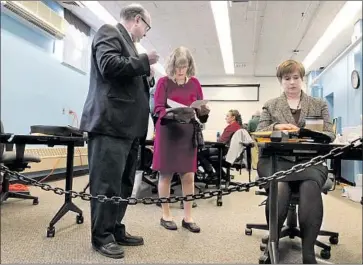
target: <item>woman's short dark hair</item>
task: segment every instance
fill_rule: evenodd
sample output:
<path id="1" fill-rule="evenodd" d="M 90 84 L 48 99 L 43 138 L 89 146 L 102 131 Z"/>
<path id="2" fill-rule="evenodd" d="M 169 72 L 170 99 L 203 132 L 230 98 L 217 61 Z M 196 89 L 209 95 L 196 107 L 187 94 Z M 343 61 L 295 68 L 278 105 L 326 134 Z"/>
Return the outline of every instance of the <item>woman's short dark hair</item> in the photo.
<path id="1" fill-rule="evenodd" d="M 278 66 L 276 75 L 280 83 L 283 77 L 284 76 L 288 74 L 292 74 L 293 72 L 298 71 L 301 79 L 303 79 L 305 75 L 305 68 L 302 63 L 299 62 L 294 60 L 287 60 L 283 62 Z"/>

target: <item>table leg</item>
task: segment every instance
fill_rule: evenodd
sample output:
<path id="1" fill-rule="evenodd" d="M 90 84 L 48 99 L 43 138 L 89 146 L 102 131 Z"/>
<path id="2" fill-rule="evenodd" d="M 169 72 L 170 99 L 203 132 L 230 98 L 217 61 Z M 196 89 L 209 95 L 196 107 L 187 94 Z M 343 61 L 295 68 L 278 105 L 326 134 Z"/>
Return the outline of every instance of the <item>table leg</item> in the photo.
<path id="1" fill-rule="evenodd" d="M 277 180 L 270 181 L 269 198 L 269 241 L 268 248 L 271 264 L 279 264 L 278 241 L 279 241 L 278 234 L 278 184 Z M 277 157 L 272 155 L 272 169 L 274 174 L 276 171 L 277 165 Z"/>
<path id="2" fill-rule="evenodd" d="M 63 205 L 59 210 L 51 221 L 48 228 L 47 229 L 47 237 L 54 237 L 55 233 L 55 229 L 54 225 L 67 213 L 70 211 L 74 212 L 79 214 L 78 215 L 76 219 L 78 225 L 79 224 L 83 223 L 83 219 L 82 210 L 79 208 L 72 202 L 72 198 L 70 194 L 66 194 L 65 197 L 65 201 Z M 75 149 L 75 147 L 73 143 L 69 143 L 67 147 L 67 158 L 66 175 L 66 179 L 65 190 L 67 191 L 72 190 L 73 174 L 74 147 Z"/>
<path id="3" fill-rule="evenodd" d="M 217 185 L 217 189 L 221 189 L 222 178 L 222 174 L 223 168 L 222 170 L 223 162 L 223 148 L 218 148 L 219 150 L 218 155 L 219 167 L 219 171 Z M 222 195 L 218 195 L 217 198 L 217 206 L 222 206 Z"/>

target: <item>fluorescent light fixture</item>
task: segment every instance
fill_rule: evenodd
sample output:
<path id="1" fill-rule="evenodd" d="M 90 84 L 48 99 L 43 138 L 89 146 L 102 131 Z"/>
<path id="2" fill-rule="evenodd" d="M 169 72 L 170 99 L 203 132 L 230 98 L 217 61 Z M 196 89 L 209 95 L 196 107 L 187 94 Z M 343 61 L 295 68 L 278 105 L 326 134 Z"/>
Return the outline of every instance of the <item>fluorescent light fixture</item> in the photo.
<path id="1" fill-rule="evenodd" d="M 100 1 L 79 1 L 81 2 L 96 16 L 102 21 L 105 23 L 115 25 L 118 23 L 116 19 L 98 2 Z M 163 75 L 167 75 L 166 74 L 164 67 L 159 63 L 153 65 L 156 71 Z M 139 43 L 135 44 L 135 45 L 139 53 L 147 53 L 147 50 Z"/>
<path id="2" fill-rule="evenodd" d="M 117 24 L 117 20 L 98 2 L 100 1 L 81 1 L 84 6 L 85 6 L 93 13 L 102 21 L 105 23 L 115 25 Z"/>
<path id="3" fill-rule="evenodd" d="M 231 34 L 228 7 L 228 1 L 210 1 L 211 8 L 213 13 L 215 24 L 221 52 L 223 60 L 225 73 L 228 74 L 234 74 L 234 61 L 232 45 Z"/>
<path id="4" fill-rule="evenodd" d="M 353 19 L 355 18 L 357 14 L 361 12 L 362 8 L 362 1 L 347 1 L 342 8 L 335 17 L 324 33 L 309 53 L 306 57 L 303 62 L 304 67 L 307 69 L 312 65 L 327 48 L 342 31 L 346 28 L 354 23 Z"/>
<path id="5" fill-rule="evenodd" d="M 74 1 L 76 5 L 77 4 L 79 7 L 83 8 L 86 6 L 81 2 L 83 1 Z"/>

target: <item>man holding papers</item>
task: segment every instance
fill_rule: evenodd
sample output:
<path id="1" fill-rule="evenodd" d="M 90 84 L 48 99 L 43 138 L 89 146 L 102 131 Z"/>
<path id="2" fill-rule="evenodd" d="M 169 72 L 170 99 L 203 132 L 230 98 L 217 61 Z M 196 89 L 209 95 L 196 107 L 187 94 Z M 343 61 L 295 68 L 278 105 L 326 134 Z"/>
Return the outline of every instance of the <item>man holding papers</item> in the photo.
<path id="1" fill-rule="evenodd" d="M 160 172 L 158 191 L 160 197 L 170 197 L 170 191 L 171 179 L 174 173 L 179 173 L 181 176 L 182 187 L 184 195 L 189 195 L 194 194 L 194 175 L 197 169 L 197 147 L 201 140 L 200 137 L 201 131 L 200 125 L 196 120 L 197 117 L 203 124 L 208 118 L 209 110 L 206 106 L 206 101 L 203 101 L 203 95 L 200 83 L 194 76 L 195 72 L 194 60 L 189 50 L 181 46 L 175 50 L 170 57 L 166 68 L 167 76 L 160 78 L 157 84 L 155 95 L 155 103 L 154 112 L 158 117 L 156 125 L 156 134 L 154 146 L 153 169 Z M 200 228 L 194 221 L 191 216 L 192 202 L 184 202 L 184 217 L 182 221 L 182 226 L 192 232 L 196 233 L 200 232 Z M 162 203 L 162 216 L 160 220 L 160 225 L 169 230 L 176 230 L 177 226 L 172 217 L 168 204 Z"/>

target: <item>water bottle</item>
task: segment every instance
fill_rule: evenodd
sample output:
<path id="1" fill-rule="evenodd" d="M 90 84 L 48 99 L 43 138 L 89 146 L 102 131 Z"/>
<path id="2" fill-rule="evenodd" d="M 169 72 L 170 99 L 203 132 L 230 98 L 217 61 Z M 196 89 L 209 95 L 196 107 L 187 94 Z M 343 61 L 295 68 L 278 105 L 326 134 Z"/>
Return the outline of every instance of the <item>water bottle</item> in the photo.
<path id="1" fill-rule="evenodd" d="M 219 140 L 220 136 L 220 132 L 217 132 L 217 143 Z"/>

